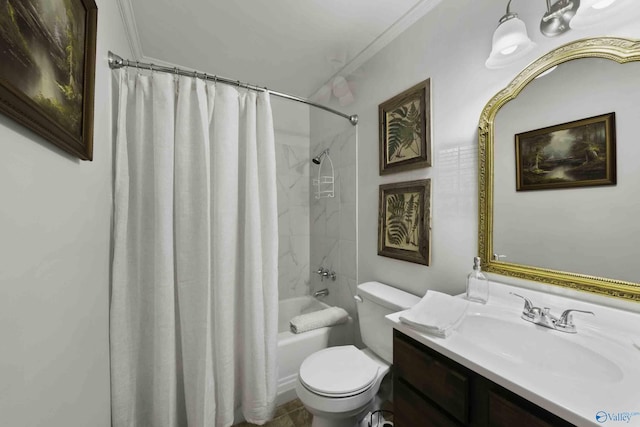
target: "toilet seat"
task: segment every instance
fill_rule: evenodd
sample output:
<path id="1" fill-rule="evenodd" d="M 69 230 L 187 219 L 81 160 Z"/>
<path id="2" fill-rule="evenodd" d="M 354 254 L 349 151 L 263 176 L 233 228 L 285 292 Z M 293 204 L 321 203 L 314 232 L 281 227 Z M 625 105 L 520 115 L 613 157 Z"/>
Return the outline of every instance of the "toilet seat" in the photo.
<path id="1" fill-rule="evenodd" d="M 317 352 L 306 358 L 299 369 L 299 379 L 303 386 L 317 395 L 334 398 L 340 398 L 352 396 L 362 393 L 372 387 L 377 380 L 380 367 L 360 350 L 351 344 L 347 346 L 330 347 Z"/>

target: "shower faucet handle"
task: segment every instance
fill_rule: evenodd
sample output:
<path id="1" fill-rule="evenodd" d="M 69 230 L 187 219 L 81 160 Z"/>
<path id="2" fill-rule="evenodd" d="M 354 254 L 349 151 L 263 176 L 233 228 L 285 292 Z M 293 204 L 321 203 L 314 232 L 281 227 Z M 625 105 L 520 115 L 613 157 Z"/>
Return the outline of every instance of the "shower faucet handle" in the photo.
<path id="1" fill-rule="evenodd" d="M 322 281 L 326 278 L 331 278 L 332 282 L 336 280 L 336 275 L 335 271 L 331 271 L 322 267 L 320 267 L 315 273 L 321 276 L 321 281 Z"/>

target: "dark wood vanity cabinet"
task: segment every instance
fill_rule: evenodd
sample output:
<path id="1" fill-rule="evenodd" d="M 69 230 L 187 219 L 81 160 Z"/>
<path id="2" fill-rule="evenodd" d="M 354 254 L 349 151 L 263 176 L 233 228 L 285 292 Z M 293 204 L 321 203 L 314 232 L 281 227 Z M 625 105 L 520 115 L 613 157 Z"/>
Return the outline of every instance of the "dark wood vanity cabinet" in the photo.
<path id="1" fill-rule="evenodd" d="M 393 348 L 394 366 L 394 419 L 396 427 L 460 427 L 464 426 L 483 427 L 564 427 L 573 425 L 567 422 L 431 349 L 394 329 L 394 344 Z"/>

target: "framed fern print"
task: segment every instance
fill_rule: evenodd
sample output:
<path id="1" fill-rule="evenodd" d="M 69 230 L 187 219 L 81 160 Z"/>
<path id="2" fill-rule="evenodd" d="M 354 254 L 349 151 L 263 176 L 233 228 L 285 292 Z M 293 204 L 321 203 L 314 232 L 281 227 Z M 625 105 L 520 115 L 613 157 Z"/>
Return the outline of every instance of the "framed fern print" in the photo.
<path id="1" fill-rule="evenodd" d="M 379 105 L 379 139 L 380 151 L 379 162 L 381 175 L 416 168 L 431 166 L 431 98 L 430 79 L 427 79 Z"/>
<path id="2" fill-rule="evenodd" d="M 431 179 L 380 185 L 379 190 L 378 255 L 394 258 L 425 265 L 430 265 L 430 241 Z"/>

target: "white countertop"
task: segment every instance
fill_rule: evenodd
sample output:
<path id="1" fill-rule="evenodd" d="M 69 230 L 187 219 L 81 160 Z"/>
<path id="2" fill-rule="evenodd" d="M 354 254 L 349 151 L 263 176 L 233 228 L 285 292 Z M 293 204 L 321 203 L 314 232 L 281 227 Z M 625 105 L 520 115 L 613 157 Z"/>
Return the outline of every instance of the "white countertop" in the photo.
<path id="1" fill-rule="evenodd" d="M 445 339 L 436 337 L 420 332 L 399 321 L 402 311 L 386 316 L 394 328 L 419 342 L 556 415 L 578 426 L 640 426 L 640 314 L 502 284 L 491 282 L 491 296 L 488 305 L 470 303 L 466 316 L 487 315 L 522 323 L 524 333 L 521 339 L 526 339 L 528 333 L 537 334 L 543 333 L 558 334 L 560 337 L 544 337 L 565 339 L 572 345 L 586 347 L 619 367 L 622 375 L 609 378 L 594 372 L 568 376 L 556 369 L 554 349 L 546 345 L 536 350 L 536 364 L 527 364 L 511 356 L 520 348 L 516 339 L 506 343 L 510 352 L 488 348 L 473 337 L 465 336 L 456 329 Z M 521 299 L 513 296 L 508 292 L 515 292 L 531 299 L 535 306 L 551 308 L 551 312 L 557 316 L 567 308 L 593 311 L 595 316 L 575 316 L 574 321 L 578 329 L 578 334 L 569 334 L 545 328 L 520 319 L 523 303 Z M 610 418 L 600 422 L 596 421 L 596 416 Z M 626 417 L 630 418 L 628 422 L 620 420 Z M 566 364 L 572 361 L 562 360 Z"/>

